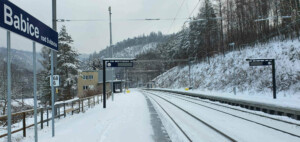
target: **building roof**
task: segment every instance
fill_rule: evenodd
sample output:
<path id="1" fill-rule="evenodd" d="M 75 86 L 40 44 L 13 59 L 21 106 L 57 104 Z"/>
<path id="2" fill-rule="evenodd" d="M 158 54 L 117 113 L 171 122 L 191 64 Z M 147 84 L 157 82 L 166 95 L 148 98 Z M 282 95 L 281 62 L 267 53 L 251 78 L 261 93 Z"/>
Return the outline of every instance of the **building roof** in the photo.
<path id="1" fill-rule="evenodd" d="M 107 83 L 114 83 L 125 82 L 125 80 L 106 80 Z M 103 81 L 99 81 L 98 83 L 101 84 L 99 83 L 103 83 Z"/>
<path id="2" fill-rule="evenodd" d="M 80 71 L 83 72 L 98 72 L 98 70 L 83 70 L 85 71 Z"/>

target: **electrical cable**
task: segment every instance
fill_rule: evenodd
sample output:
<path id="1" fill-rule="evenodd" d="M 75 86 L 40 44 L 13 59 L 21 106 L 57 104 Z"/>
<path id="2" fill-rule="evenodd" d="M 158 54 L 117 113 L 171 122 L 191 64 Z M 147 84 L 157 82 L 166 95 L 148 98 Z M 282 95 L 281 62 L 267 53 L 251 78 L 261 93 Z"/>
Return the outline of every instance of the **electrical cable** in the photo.
<path id="1" fill-rule="evenodd" d="M 173 20 L 170 27 L 169 28 L 167 33 L 169 33 L 176 19 L 176 18 L 178 15 L 182 7 L 186 0 L 183 0 L 174 18 L 173 19 Z"/>
<path id="2" fill-rule="evenodd" d="M 172 18 L 146 18 L 142 19 L 113 19 L 116 21 L 170 21 L 174 19 Z M 57 19 L 57 22 L 83 22 L 92 21 L 90 22 L 96 21 L 94 22 L 101 21 L 107 21 L 110 19 Z M 177 18 L 177 20 L 186 20 L 189 18 Z"/>
<path id="3" fill-rule="evenodd" d="M 190 18 L 194 12 L 195 10 L 198 6 L 199 5 L 201 0 L 198 1 L 198 2 L 191 13 L 190 14 L 188 18 Z"/>

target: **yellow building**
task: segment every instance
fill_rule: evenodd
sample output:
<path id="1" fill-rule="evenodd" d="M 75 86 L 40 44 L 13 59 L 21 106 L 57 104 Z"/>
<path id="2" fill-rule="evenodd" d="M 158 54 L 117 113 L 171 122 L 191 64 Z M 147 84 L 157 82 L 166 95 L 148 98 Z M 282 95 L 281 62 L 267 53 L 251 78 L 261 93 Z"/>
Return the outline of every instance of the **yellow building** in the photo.
<path id="1" fill-rule="evenodd" d="M 78 97 L 84 97 L 97 94 L 102 94 L 102 70 L 97 71 L 93 70 L 91 71 L 84 71 L 79 73 L 77 88 L 78 86 Z M 111 86 L 110 88 L 111 77 L 108 76 L 110 75 L 106 75 L 109 80 L 106 81 L 106 90 L 109 91 L 110 91 Z"/>

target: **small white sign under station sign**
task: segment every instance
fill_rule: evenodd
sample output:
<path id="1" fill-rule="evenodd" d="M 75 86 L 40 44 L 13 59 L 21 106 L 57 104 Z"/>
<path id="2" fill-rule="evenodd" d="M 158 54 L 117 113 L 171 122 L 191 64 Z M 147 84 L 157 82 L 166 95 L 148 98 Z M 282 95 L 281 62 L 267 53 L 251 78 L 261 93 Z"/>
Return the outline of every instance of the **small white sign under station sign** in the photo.
<path id="1" fill-rule="evenodd" d="M 59 75 L 53 75 L 53 86 L 58 87 L 59 85 Z M 50 87 L 51 85 L 52 80 L 50 76 Z"/>

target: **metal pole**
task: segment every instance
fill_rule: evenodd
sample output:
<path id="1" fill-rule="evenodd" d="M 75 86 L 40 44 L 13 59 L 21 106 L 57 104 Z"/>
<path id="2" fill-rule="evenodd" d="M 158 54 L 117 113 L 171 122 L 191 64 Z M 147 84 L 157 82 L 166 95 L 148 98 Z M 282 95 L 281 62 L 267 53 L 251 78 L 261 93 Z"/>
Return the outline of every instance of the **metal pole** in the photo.
<path id="1" fill-rule="evenodd" d="M 111 54 L 111 58 L 113 58 L 113 54 L 112 39 L 112 30 L 111 15 L 112 15 L 111 11 L 111 7 L 109 7 L 108 11 L 109 9 L 109 18 L 110 22 L 109 20 L 110 32 L 110 40 Z M 112 67 L 112 71 L 111 78 L 112 78 L 111 89 L 112 93 L 111 91 L 112 95 L 112 102 L 114 99 L 114 90 L 113 85 L 114 87 L 113 78 L 114 74 L 114 70 Z"/>
<path id="2" fill-rule="evenodd" d="M 52 0 L 52 21 L 53 19 L 52 23 L 52 27 L 56 32 L 57 30 L 57 25 L 56 21 L 57 21 L 56 6 L 56 0 Z"/>
<path id="3" fill-rule="evenodd" d="M 275 59 L 273 59 L 272 62 L 272 78 L 273 82 L 272 80 L 273 84 L 273 99 L 276 99 L 276 76 L 275 72 L 276 74 L 275 65 Z"/>
<path id="4" fill-rule="evenodd" d="M 57 11 L 56 6 L 57 8 L 56 4 L 56 0 L 52 0 L 52 29 L 56 31 L 57 31 L 57 15 L 56 13 Z M 54 72 L 54 74 L 56 74 L 57 64 L 57 54 L 55 51 L 53 54 L 54 59 L 53 57 Z M 57 95 L 55 91 L 55 101 L 57 101 L 57 99 L 58 93 Z M 56 87 L 54 87 L 54 90 L 56 90 Z M 56 115 L 56 111 L 57 112 L 56 110 L 54 114 Z"/>
<path id="5" fill-rule="evenodd" d="M 125 69 L 127 68 L 124 68 L 124 95 L 126 92 L 126 84 L 125 73 Z"/>
<path id="6" fill-rule="evenodd" d="M 189 59 L 189 90 L 191 86 L 191 79 L 190 68 L 191 64 L 190 63 L 191 61 Z"/>
<path id="7" fill-rule="evenodd" d="M 234 69 L 234 85 L 233 92 L 234 90 L 234 95 L 236 95 L 236 71 Z M 233 51 L 235 47 L 235 43 L 233 43 Z"/>
<path id="8" fill-rule="evenodd" d="M 53 82 L 51 82 L 51 88 L 52 104 L 52 137 L 56 136 L 55 135 L 55 127 L 54 123 L 55 111 L 54 102 L 55 104 L 55 100 L 54 96 L 55 97 Z M 57 16 L 56 13 L 56 0 L 52 0 L 52 26 L 55 31 L 57 31 L 56 16 Z M 56 62 L 57 56 L 55 51 L 55 54 L 53 50 L 51 50 L 51 79 L 53 80 L 54 69 L 54 65 L 55 65 L 55 69 L 56 67 Z M 55 64 L 54 64 L 54 60 L 55 60 Z"/>
<path id="9" fill-rule="evenodd" d="M 53 64 L 53 57 L 54 59 L 53 54 L 54 56 L 53 52 L 55 51 L 51 50 L 51 79 L 52 81 L 50 82 L 51 86 L 51 92 L 52 102 L 51 100 L 52 104 L 51 102 L 52 108 L 52 137 L 56 136 L 55 135 L 54 124 L 55 111 L 54 104 L 55 103 L 54 98 L 54 93 L 53 78 L 54 69 Z"/>
<path id="10" fill-rule="evenodd" d="M 34 79 L 33 77 L 34 87 L 34 91 L 33 89 L 34 97 L 34 128 L 35 138 L 35 142 L 38 142 L 38 138 L 37 125 L 37 93 L 36 95 L 37 89 L 37 85 L 36 70 L 36 44 L 37 43 L 33 42 L 33 71 Z"/>
<path id="11" fill-rule="evenodd" d="M 126 85 L 127 83 L 127 87 L 129 90 L 129 82 L 128 78 L 129 74 L 128 73 L 128 69 L 126 69 L 127 73 L 126 71 L 126 76 L 127 80 L 126 78 L 127 82 Z"/>
<path id="12" fill-rule="evenodd" d="M 110 30 L 110 46 L 112 46 L 112 29 L 111 16 L 112 15 L 111 11 L 111 7 L 109 7 L 109 18 L 110 22 L 109 20 Z M 113 52 L 113 47 L 112 49 L 112 54 Z"/>
<path id="13" fill-rule="evenodd" d="M 7 124 L 8 124 L 7 126 L 8 136 L 7 138 L 8 142 L 11 142 L 11 118 L 12 120 L 11 111 L 11 38 L 10 33 L 11 32 L 7 31 Z"/>
<path id="14" fill-rule="evenodd" d="M 106 64 L 104 59 L 103 62 L 103 108 L 106 108 Z"/>

